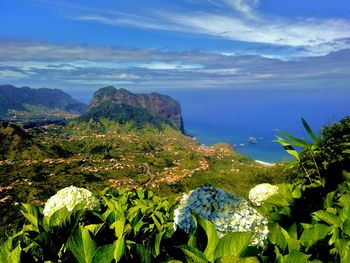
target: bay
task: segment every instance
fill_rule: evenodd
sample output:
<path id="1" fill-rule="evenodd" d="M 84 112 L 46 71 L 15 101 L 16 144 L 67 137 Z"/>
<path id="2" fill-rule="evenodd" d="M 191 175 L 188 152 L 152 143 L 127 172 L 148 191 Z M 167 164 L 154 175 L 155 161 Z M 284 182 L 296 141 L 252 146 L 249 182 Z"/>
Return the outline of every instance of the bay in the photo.
<path id="1" fill-rule="evenodd" d="M 238 151 L 254 159 L 269 162 L 289 161 L 290 157 L 279 144 L 274 141 L 279 133 L 277 129 L 287 132 L 301 138 L 309 139 L 301 123 L 301 117 L 305 118 L 314 131 L 319 133 L 321 127 L 337 122 L 343 118 L 350 115 L 350 90 L 344 89 L 335 90 L 323 88 L 305 89 L 263 89 L 208 89 L 196 90 L 192 89 L 180 90 L 167 90 L 163 92 L 175 98 L 181 103 L 186 132 L 197 138 L 200 143 L 210 145 L 220 142 L 225 142 L 231 144 Z"/>

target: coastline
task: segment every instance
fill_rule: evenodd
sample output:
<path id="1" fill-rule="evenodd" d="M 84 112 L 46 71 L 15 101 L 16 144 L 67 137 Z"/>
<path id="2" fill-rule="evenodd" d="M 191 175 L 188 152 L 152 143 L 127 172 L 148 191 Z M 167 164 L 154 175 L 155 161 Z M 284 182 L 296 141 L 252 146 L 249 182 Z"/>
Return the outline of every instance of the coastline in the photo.
<path id="1" fill-rule="evenodd" d="M 259 160 L 254 160 L 255 162 L 261 164 L 261 165 L 270 166 L 275 166 L 275 163 L 272 163 Z"/>

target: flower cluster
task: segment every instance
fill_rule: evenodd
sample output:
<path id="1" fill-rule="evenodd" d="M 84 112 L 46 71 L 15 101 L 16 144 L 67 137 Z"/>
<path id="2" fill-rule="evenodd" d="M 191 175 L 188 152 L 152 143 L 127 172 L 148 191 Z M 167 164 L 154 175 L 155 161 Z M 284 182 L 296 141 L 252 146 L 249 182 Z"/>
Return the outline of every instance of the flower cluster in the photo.
<path id="1" fill-rule="evenodd" d="M 195 212 L 198 216 L 207 219 L 213 223 L 218 233 L 219 237 L 221 237 L 227 233 L 239 231 L 240 232 L 252 232 L 252 236 L 251 245 L 264 248 L 268 233 L 267 220 L 263 217 L 253 208 L 249 204 L 245 199 L 232 196 L 221 189 L 210 187 L 202 187 L 194 190 L 183 196 L 179 208 L 175 210 L 174 227 L 175 229 L 179 228 L 188 233 L 194 229 L 194 222 L 192 218 L 191 211 Z"/>
<path id="2" fill-rule="evenodd" d="M 249 193 L 249 199 L 254 205 L 259 206 L 267 199 L 272 196 L 278 193 L 278 186 L 273 185 L 266 183 L 262 183 L 264 184 L 260 184 L 251 189 Z"/>
<path id="3" fill-rule="evenodd" d="M 44 215 L 49 217 L 61 208 L 66 207 L 69 212 L 73 210 L 77 204 L 83 204 L 83 210 L 98 210 L 100 206 L 98 199 L 89 191 L 87 189 L 74 187 L 75 186 L 71 186 L 62 189 L 58 191 L 55 195 L 49 198 L 45 205 L 43 212 Z"/>

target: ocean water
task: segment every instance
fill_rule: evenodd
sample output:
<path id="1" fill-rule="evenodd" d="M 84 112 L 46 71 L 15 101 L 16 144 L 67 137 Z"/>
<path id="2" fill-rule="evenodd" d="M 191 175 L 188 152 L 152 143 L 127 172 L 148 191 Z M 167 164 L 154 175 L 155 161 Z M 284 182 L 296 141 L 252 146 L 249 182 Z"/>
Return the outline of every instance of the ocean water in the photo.
<path id="1" fill-rule="evenodd" d="M 225 142 L 233 145 L 236 150 L 254 159 L 269 162 L 276 162 L 292 159 L 278 143 L 274 142 L 278 133 L 277 129 L 287 132 L 298 137 L 307 139 L 308 137 L 301 123 L 301 117 L 305 118 L 313 130 L 318 133 L 321 127 L 338 121 L 345 117 L 350 115 L 350 89 L 336 90 L 328 89 L 290 90 L 248 89 L 244 90 L 230 89 L 216 90 L 218 89 L 192 90 L 165 90 L 160 92 L 171 96 L 181 103 L 185 129 L 187 133 L 197 138 L 200 143 L 210 145 L 220 142 Z M 251 142 L 248 137 L 255 137 L 257 142 Z"/>
<path id="2" fill-rule="evenodd" d="M 304 89 L 239 89 L 180 89 L 174 90 L 168 89 L 154 90 L 162 94 L 170 95 L 181 103 L 184 122 L 186 133 L 196 137 L 199 142 L 206 145 L 210 145 L 220 142 L 225 142 L 231 144 L 238 151 L 254 159 L 269 162 L 276 162 L 292 159 L 278 143 L 273 142 L 278 134 L 277 128 L 300 138 L 308 138 L 301 122 L 301 117 L 305 118 L 313 130 L 318 133 L 321 127 L 337 122 L 350 114 L 350 86 L 349 89 L 328 89 L 324 88 Z M 70 94 L 84 102 L 88 103 L 93 93 L 85 94 Z M 129 89 L 135 93 L 150 93 L 152 90 Z M 249 137 L 256 137 L 255 143 L 249 141 Z"/>

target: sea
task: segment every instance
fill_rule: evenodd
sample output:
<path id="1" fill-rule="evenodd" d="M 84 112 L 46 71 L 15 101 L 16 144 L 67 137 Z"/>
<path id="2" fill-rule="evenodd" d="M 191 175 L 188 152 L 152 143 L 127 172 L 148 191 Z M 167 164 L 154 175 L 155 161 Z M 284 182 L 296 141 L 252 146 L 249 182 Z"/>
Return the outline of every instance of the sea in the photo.
<path id="1" fill-rule="evenodd" d="M 290 160 L 292 158 L 285 151 L 281 145 L 275 142 L 276 136 L 281 136 L 279 130 L 283 131 L 303 139 L 310 140 L 301 122 L 302 117 L 306 120 L 311 128 L 318 134 L 322 127 L 333 124 L 350 115 L 350 89 L 335 89 L 319 88 L 297 89 L 270 89 L 266 88 L 254 89 L 212 89 L 164 89 L 155 91 L 164 94 L 169 95 L 181 103 L 183 119 L 186 133 L 196 138 L 199 143 L 209 146 L 221 142 L 229 143 L 239 152 L 257 160 L 270 163 Z M 137 90 L 130 90 L 136 93 Z"/>

